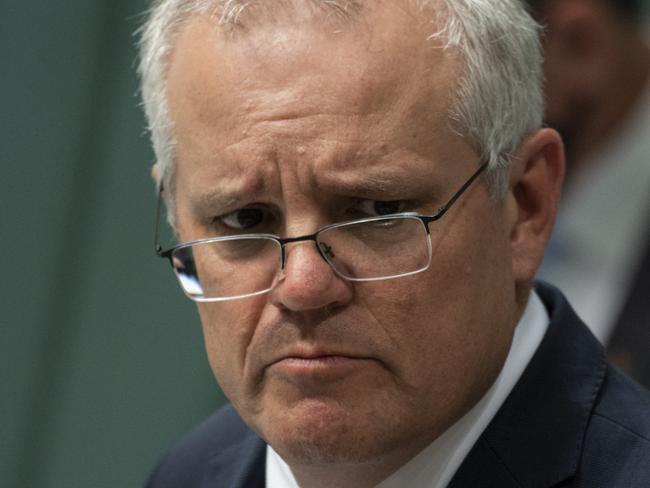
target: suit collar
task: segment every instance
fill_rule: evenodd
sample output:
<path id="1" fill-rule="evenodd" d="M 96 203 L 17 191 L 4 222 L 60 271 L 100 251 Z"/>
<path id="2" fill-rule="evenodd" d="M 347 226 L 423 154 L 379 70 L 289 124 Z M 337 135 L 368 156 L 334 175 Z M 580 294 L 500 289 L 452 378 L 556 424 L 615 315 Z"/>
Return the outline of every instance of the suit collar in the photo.
<path id="1" fill-rule="evenodd" d="M 265 461 L 266 443 L 255 434 L 246 428 L 246 433 L 239 442 L 230 445 L 216 452 L 212 458 L 200 488 L 213 488 L 220 486 L 231 488 L 265 488 Z M 237 416 L 233 421 L 243 423 L 241 419 Z"/>
<path id="2" fill-rule="evenodd" d="M 538 488 L 554 486 L 574 476 L 577 470 L 586 429 L 596 398 L 605 376 L 606 362 L 602 347 L 575 314 L 565 299 L 556 289 L 540 284 L 536 290 L 547 307 L 551 320 L 547 334 L 522 377 L 498 413 L 474 447 L 450 484 L 450 488 L 457 488 L 469 486 Z"/>

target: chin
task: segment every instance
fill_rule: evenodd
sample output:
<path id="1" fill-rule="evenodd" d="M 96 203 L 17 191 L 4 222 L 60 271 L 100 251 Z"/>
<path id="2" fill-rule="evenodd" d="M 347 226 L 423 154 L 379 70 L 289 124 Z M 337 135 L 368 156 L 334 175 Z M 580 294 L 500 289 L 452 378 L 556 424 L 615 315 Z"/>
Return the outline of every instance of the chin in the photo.
<path id="1" fill-rule="evenodd" d="M 373 432 L 379 424 L 373 422 L 373 417 L 353 412 L 339 401 L 331 399 L 306 399 L 289 406 L 263 413 L 263 418 L 258 424 L 260 434 L 287 462 L 310 465 L 344 464 L 365 462 L 373 460 L 385 450 L 380 434 Z"/>

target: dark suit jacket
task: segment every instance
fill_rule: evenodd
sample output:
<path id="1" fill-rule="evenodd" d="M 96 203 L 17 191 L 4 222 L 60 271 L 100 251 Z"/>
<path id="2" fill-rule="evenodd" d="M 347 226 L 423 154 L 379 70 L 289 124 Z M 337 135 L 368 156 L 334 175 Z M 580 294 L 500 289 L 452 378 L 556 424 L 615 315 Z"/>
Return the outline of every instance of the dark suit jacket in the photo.
<path id="1" fill-rule="evenodd" d="M 618 318 L 608 347 L 612 360 L 614 360 L 646 388 L 650 389 L 650 231 L 642 259 L 637 267 L 623 306 Z M 650 229 L 650 210 L 645 213 L 649 216 L 646 228 Z"/>
<path id="2" fill-rule="evenodd" d="M 551 315 L 551 325 L 541 345 L 515 388 L 461 466 L 450 484 L 449 488 L 572 487 L 595 488 L 650 488 L 650 393 L 609 365 L 602 348 L 558 291 L 542 284 L 537 290 Z M 265 444 L 242 421 L 232 407 L 224 407 L 191 433 L 162 460 L 147 483 L 150 488 L 264 487 L 265 463 Z"/>

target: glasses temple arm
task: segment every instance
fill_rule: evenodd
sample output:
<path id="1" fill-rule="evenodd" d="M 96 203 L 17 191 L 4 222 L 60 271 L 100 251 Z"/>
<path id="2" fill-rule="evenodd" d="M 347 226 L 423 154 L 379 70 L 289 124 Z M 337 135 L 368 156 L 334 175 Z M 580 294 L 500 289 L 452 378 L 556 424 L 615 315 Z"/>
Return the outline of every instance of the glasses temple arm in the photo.
<path id="1" fill-rule="evenodd" d="M 437 220 L 443 216 L 472 184 L 481 174 L 484 170 L 488 167 L 489 161 L 484 161 L 477 170 L 461 187 L 450 199 L 447 203 L 440 207 L 438 209 L 432 217 L 431 215 L 431 220 Z"/>
<path id="2" fill-rule="evenodd" d="M 155 236 L 154 250 L 157 255 L 162 257 L 162 248 L 160 244 L 160 219 L 162 204 L 163 186 L 161 182 L 158 194 L 158 198 L 156 212 L 156 218 L 155 231 L 154 238 Z"/>

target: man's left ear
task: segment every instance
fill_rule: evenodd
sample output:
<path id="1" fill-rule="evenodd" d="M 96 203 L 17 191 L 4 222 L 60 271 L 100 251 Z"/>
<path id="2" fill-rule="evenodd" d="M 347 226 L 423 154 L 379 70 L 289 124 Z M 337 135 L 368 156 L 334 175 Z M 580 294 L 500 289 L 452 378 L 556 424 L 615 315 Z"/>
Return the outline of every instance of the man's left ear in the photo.
<path id="1" fill-rule="evenodd" d="M 522 284 L 529 284 L 533 280 L 543 258 L 545 248 L 550 238 L 555 221 L 564 177 L 565 165 L 564 147 L 560 135 L 553 129 L 541 129 L 530 136 L 521 144 L 512 162 L 509 184 L 508 205 L 511 232 L 510 236 L 513 264 L 513 271 L 516 281 Z"/>
<path id="2" fill-rule="evenodd" d="M 152 165 L 151 170 L 151 176 L 156 186 L 159 186 L 160 182 L 160 176 L 159 165 L 160 164 L 156 163 Z"/>

